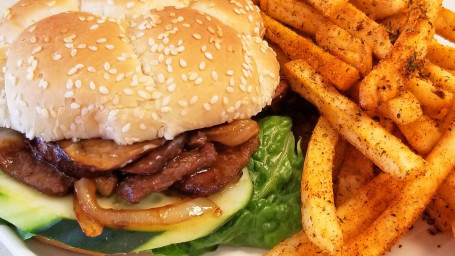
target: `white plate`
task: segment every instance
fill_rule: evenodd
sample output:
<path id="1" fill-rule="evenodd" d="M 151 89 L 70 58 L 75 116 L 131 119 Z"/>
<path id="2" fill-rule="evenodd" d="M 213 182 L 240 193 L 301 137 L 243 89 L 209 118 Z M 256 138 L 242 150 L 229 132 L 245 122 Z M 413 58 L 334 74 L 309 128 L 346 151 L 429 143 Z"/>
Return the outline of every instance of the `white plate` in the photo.
<path id="1" fill-rule="evenodd" d="M 432 227 L 420 220 L 391 250 L 386 256 L 442 256 L 453 255 L 455 251 L 455 240 L 451 233 L 443 233 L 431 235 L 429 231 Z M 19 239 L 12 230 L 4 226 L 0 225 L 0 256 L 7 256 L 82 256 L 82 254 L 75 253 L 43 244 L 32 239 L 28 241 L 24 242 Z M 258 249 L 221 247 L 216 252 L 208 253 L 207 256 L 257 256 L 261 255 L 266 251 Z M 451 10 L 455 10 L 455 0 L 445 0 L 443 5 Z M 10 6 L 15 0 L 0 0 L 0 10 L 4 10 L 4 7 Z M 441 40 L 442 44 L 447 41 Z"/>

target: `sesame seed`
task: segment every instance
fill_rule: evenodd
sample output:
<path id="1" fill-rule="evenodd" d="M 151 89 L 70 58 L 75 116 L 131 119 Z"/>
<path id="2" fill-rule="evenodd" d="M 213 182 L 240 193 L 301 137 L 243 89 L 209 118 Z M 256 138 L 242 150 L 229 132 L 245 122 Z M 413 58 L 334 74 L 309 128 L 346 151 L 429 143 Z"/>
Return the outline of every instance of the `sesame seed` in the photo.
<path id="1" fill-rule="evenodd" d="M 181 100 L 178 102 L 181 107 L 185 107 L 189 104 L 185 101 Z"/>
<path id="2" fill-rule="evenodd" d="M 67 91 L 66 93 L 65 91 L 64 98 L 70 98 L 74 97 L 74 92 L 72 91 Z"/>
<path id="3" fill-rule="evenodd" d="M 213 80 L 216 81 L 218 80 L 218 75 L 216 71 L 212 71 L 211 75 Z"/>
<path id="4" fill-rule="evenodd" d="M 103 43 L 105 43 L 107 40 L 105 38 L 101 38 L 96 41 L 96 42 L 100 44 Z"/>
<path id="5" fill-rule="evenodd" d="M 183 67 L 187 67 L 187 63 L 184 59 L 180 59 L 180 66 Z"/>
<path id="6" fill-rule="evenodd" d="M 95 46 L 89 46 L 88 48 L 93 51 L 97 51 L 99 49 Z"/>
<path id="7" fill-rule="evenodd" d="M 42 79 L 41 81 L 40 79 L 39 86 L 40 87 L 44 89 L 46 89 L 48 86 L 48 82 Z"/>
<path id="8" fill-rule="evenodd" d="M 175 90 L 176 86 L 176 84 L 172 84 L 168 86 L 168 90 L 169 92 L 173 92 Z"/>
<path id="9" fill-rule="evenodd" d="M 123 90 L 124 94 L 129 95 L 133 95 L 133 91 L 131 89 L 127 88 L 126 88 Z"/>
<path id="10" fill-rule="evenodd" d="M 227 75 L 232 76 L 234 73 L 234 71 L 232 70 L 228 70 L 226 73 Z"/>
<path id="11" fill-rule="evenodd" d="M 204 103 L 203 106 L 207 111 L 211 110 L 211 108 L 212 108 L 210 104 L 206 103 Z"/>
<path id="12" fill-rule="evenodd" d="M 17 64 L 17 66 L 18 68 L 22 66 L 23 64 L 23 60 L 21 59 L 19 59 L 16 64 Z"/>
<path id="13" fill-rule="evenodd" d="M 181 77 L 182 80 L 186 82 L 187 80 L 188 82 L 188 79 L 186 75 L 187 74 L 182 74 Z"/>
<path id="14" fill-rule="evenodd" d="M 118 82 L 124 79 L 125 75 L 124 73 L 120 73 L 116 78 L 117 83 Z"/>
<path id="15" fill-rule="evenodd" d="M 201 71 L 205 69 L 206 65 L 207 64 L 203 61 L 202 61 L 199 66 L 199 68 Z"/>
<path id="16" fill-rule="evenodd" d="M 140 129 L 142 130 L 146 130 L 147 128 L 145 124 L 141 123 L 139 126 Z"/>
<path id="17" fill-rule="evenodd" d="M 57 61 L 61 59 L 62 59 L 62 55 L 60 54 L 54 54 L 53 56 L 53 60 Z"/>
<path id="18" fill-rule="evenodd" d="M 163 107 L 159 110 L 163 113 L 170 112 L 172 109 L 169 107 Z"/>
<path id="19" fill-rule="evenodd" d="M 89 86 L 92 90 L 95 90 L 96 88 L 96 86 L 94 82 L 92 81 L 90 81 Z"/>
<path id="20" fill-rule="evenodd" d="M 211 98 L 210 103 L 213 104 L 214 104 L 218 101 L 219 97 L 216 95 L 215 95 Z"/>
<path id="21" fill-rule="evenodd" d="M 139 90 L 138 92 L 138 96 L 145 99 L 149 99 L 150 97 L 150 95 L 146 92 L 142 90 Z"/>
<path id="22" fill-rule="evenodd" d="M 99 28 L 99 25 L 97 24 L 92 25 L 89 29 L 91 30 L 95 30 Z"/>
<path id="23" fill-rule="evenodd" d="M 195 82 L 195 85 L 199 85 L 202 84 L 203 80 L 203 78 L 202 77 L 198 77 Z"/>
<path id="24" fill-rule="evenodd" d="M 33 36 L 30 38 L 30 42 L 33 44 L 37 42 L 37 40 L 35 36 Z"/>
<path id="25" fill-rule="evenodd" d="M 161 105 L 162 106 L 167 106 L 169 104 L 170 100 L 170 98 L 168 97 L 166 97 L 162 100 Z"/>
<path id="26" fill-rule="evenodd" d="M 230 79 L 229 85 L 232 86 L 236 85 L 235 84 L 235 80 L 232 76 Z"/>
<path id="27" fill-rule="evenodd" d="M 118 71 L 116 70 L 118 69 L 113 68 L 109 69 L 108 73 L 109 72 L 111 74 L 117 74 Z"/>
<path id="28" fill-rule="evenodd" d="M 190 104 L 193 105 L 197 103 L 198 101 L 198 96 L 193 96 L 190 100 Z"/>
<path id="29" fill-rule="evenodd" d="M 88 68 L 87 66 L 87 71 L 92 72 L 96 72 L 96 69 L 94 67 L 90 66 Z"/>
<path id="30" fill-rule="evenodd" d="M 80 107 L 81 106 L 77 103 L 73 102 L 74 103 L 71 103 L 70 107 L 72 108 L 70 109 L 76 110 L 74 109 L 79 109 Z"/>
<path id="31" fill-rule="evenodd" d="M 212 60 L 213 60 L 213 57 L 211 53 L 207 52 L 204 53 L 204 54 L 207 59 Z"/>
<path id="32" fill-rule="evenodd" d="M 195 33 L 194 32 L 193 37 L 198 40 L 202 38 L 200 34 Z"/>
<path id="33" fill-rule="evenodd" d="M 207 47 L 208 46 L 204 45 L 201 47 L 201 51 L 204 52 L 206 51 Z"/>
<path id="34" fill-rule="evenodd" d="M 198 74 L 196 73 L 191 73 L 189 79 L 191 81 L 197 80 L 196 79 L 198 76 Z"/>
<path id="35" fill-rule="evenodd" d="M 122 127 L 122 132 L 125 133 L 129 131 L 131 127 L 131 123 L 130 123 L 126 124 L 126 125 Z"/>
<path id="36" fill-rule="evenodd" d="M 73 81 L 70 79 L 68 79 L 66 83 L 66 88 L 68 89 L 72 89 L 73 87 Z"/>
<path id="37" fill-rule="evenodd" d="M 39 46 L 35 48 L 32 52 L 32 54 L 36 54 L 40 52 L 42 50 L 42 46 Z"/>
<path id="38" fill-rule="evenodd" d="M 81 80 L 76 80 L 74 84 L 76 88 L 81 88 L 82 84 Z"/>
<path id="39" fill-rule="evenodd" d="M 158 82 L 163 83 L 164 83 L 165 79 L 164 74 L 161 73 L 157 75 L 157 78 Z"/>
<path id="40" fill-rule="evenodd" d="M 232 87 L 226 87 L 226 91 L 230 93 L 234 92 L 234 88 Z"/>
<path id="41" fill-rule="evenodd" d="M 100 93 L 101 93 L 105 95 L 109 94 L 109 90 L 104 86 L 100 86 L 99 89 Z"/>
<path id="42" fill-rule="evenodd" d="M 74 67 L 70 69 L 67 74 L 70 76 L 75 74 L 78 70 L 76 67 Z"/>
<path id="43" fill-rule="evenodd" d="M 114 45 L 110 45 L 109 43 L 109 45 L 105 45 L 106 48 L 110 50 L 114 49 Z"/>
<path id="44" fill-rule="evenodd" d="M 77 49 L 72 49 L 70 55 L 72 56 L 70 57 L 75 57 L 77 53 Z"/>

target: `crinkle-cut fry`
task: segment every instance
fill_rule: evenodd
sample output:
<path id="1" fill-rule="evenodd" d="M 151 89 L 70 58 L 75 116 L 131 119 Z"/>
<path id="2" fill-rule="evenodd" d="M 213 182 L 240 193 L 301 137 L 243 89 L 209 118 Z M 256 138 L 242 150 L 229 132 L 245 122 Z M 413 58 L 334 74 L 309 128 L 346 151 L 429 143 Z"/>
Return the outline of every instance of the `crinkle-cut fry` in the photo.
<path id="1" fill-rule="evenodd" d="M 349 142 L 362 152 L 382 170 L 392 175 L 401 179 L 414 176 L 419 175 L 424 164 L 424 160 L 362 111 L 356 104 L 341 94 L 332 86 L 307 63 L 303 60 L 292 61 L 285 65 L 285 74 L 290 84 L 291 88 L 318 108 L 321 113 L 326 117 L 335 129 Z"/>
<path id="2" fill-rule="evenodd" d="M 399 93 L 399 89 L 405 82 L 406 77 L 417 69 L 416 63 L 426 55 L 427 46 L 433 36 L 434 29 L 428 19 L 417 17 L 413 23 L 410 16 L 410 20 L 406 26 L 406 30 L 402 32 L 387 57 L 381 60 L 377 66 L 362 80 L 359 90 L 360 105 L 364 108 L 369 109 L 377 108 L 381 103 L 396 97 Z"/>
<path id="3" fill-rule="evenodd" d="M 408 6 L 409 0 L 351 0 L 350 2 L 359 9 L 367 14 L 372 18 L 376 20 L 376 19 L 380 19 L 384 18 L 403 12 Z"/>
<path id="4" fill-rule="evenodd" d="M 333 185 L 336 186 L 335 206 L 341 205 L 354 195 L 368 182 L 373 178 L 374 172 L 373 163 L 368 159 L 359 151 L 354 147 L 348 143 L 345 154 L 344 153 L 345 158 L 343 162 L 337 177 L 336 183 Z"/>
<path id="5" fill-rule="evenodd" d="M 321 49 L 308 39 L 304 38 L 275 20 L 262 13 L 262 15 L 266 29 L 266 37 L 277 45 L 292 59 L 305 59 L 314 68 L 340 89 L 340 90 L 345 91 L 360 78 L 359 72 L 353 67 Z"/>
<path id="6" fill-rule="evenodd" d="M 320 13 L 312 5 L 300 0 L 263 0 L 261 3 L 261 9 L 271 17 L 291 26 L 298 30 L 302 31 L 315 37 L 317 44 L 345 62 L 351 65 L 365 75 L 372 69 L 372 55 L 371 48 L 360 40 L 351 35 L 345 30 L 334 24 Z"/>
<path id="7" fill-rule="evenodd" d="M 384 27 L 373 20 L 352 5 L 353 4 L 346 3 L 335 11 L 329 18 L 337 25 L 344 29 L 354 36 L 362 40 L 371 47 L 373 53 L 380 58 L 384 58 L 392 47 L 388 32 Z"/>
<path id="8" fill-rule="evenodd" d="M 385 174 L 379 174 L 359 190 L 359 192 L 337 208 L 337 215 L 340 220 L 340 224 L 342 229 L 344 239 L 348 240 L 356 236 L 365 230 L 386 208 L 388 204 L 396 197 L 397 197 L 403 183 Z M 314 256 L 329 255 L 312 243 L 311 243 L 303 231 L 301 231 L 292 237 L 287 239 L 276 246 L 264 255 L 266 256 Z"/>
<path id="9" fill-rule="evenodd" d="M 433 224 L 440 230 L 444 232 L 452 231 L 451 221 L 455 220 L 455 210 L 449 206 L 447 202 L 442 198 L 437 195 L 435 195 L 427 207 L 425 211 L 431 219 Z"/>
<path id="10" fill-rule="evenodd" d="M 436 87 L 431 81 L 427 80 L 417 77 L 412 77 L 408 82 L 407 86 L 409 90 L 418 100 L 422 106 L 427 107 L 434 109 L 441 109 L 450 107 L 453 103 L 453 93 L 448 91 L 441 88 Z"/>
<path id="11" fill-rule="evenodd" d="M 452 171 L 455 166 L 455 125 L 449 129 L 427 157 L 424 175 L 420 176 L 413 180 L 407 182 L 398 197 L 365 232 L 345 244 L 338 255 L 382 255 L 389 250 L 393 243 L 403 235 L 421 214 L 430 201 L 432 197 L 447 176 Z"/>
<path id="12" fill-rule="evenodd" d="M 428 47 L 427 56 L 426 56 L 428 60 L 444 69 L 453 70 L 455 69 L 455 48 L 445 45 L 441 45 L 438 41 L 434 39 Z"/>
<path id="13" fill-rule="evenodd" d="M 395 123 L 403 125 L 411 123 L 417 120 L 423 113 L 421 106 L 418 99 L 411 92 L 405 91 L 399 96 L 387 101 L 380 105 L 378 109 L 381 114 L 386 117 L 392 119 Z"/>
<path id="14" fill-rule="evenodd" d="M 309 143 L 302 174 L 301 187 L 302 213 L 302 219 L 303 229 L 307 235 L 310 241 L 322 249 L 332 252 L 344 243 L 340 225 L 336 215 L 336 210 L 334 202 L 334 197 L 332 176 L 335 154 L 336 145 L 340 139 L 340 135 L 337 132 L 323 116 L 321 116 L 313 132 Z"/>
<path id="15" fill-rule="evenodd" d="M 443 89 L 452 93 L 455 93 L 455 75 L 449 72 L 434 64 L 427 60 L 425 60 L 423 66 L 420 70 L 424 77 L 426 77 L 435 85 L 437 85 Z"/>
<path id="16" fill-rule="evenodd" d="M 453 42 L 455 42 L 455 13 L 450 10 L 443 7 L 441 7 L 438 14 L 436 19 L 435 22 L 436 33 L 449 40 Z"/>
<path id="17" fill-rule="evenodd" d="M 438 141 L 439 141 L 443 134 L 439 128 L 437 122 L 426 115 L 423 115 L 415 121 L 411 123 L 403 125 L 398 124 L 399 129 L 406 138 L 408 142 L 416 151 L 422 155 L 425 155 L 431 151 Z"/>

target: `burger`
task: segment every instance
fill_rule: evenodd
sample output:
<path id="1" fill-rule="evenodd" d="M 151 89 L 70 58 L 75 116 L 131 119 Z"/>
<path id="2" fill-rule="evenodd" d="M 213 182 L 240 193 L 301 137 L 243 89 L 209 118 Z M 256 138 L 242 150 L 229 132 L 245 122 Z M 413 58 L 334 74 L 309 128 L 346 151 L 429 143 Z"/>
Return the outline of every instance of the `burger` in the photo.
<path id="1" fill-rule="evenodd" d="M 274 53 L 263 39 L 264 29 L 258 8 L 248 0 L 165 0 L 20 0 L 6 10 L 0 22 L 0 63 L 3 67 L 0 101 L 0 204 L 0 219 L 16 228 L 23 237 L 34 237 L 62 246 L 81 249 L 86 252 L 119 253 L 146 251 L 168 254 L 184 249 L 194 255 L 213 249 L 219 243 L 207 242 L 240 226 L 244 228 L 237 239 L 232 236 L 224 243 L 268 247 L 299 228 L 291 216 L 298 216 L 298 187 L 287 182 L 291 179 L 297 180 L 301 156 L 295 149 L 288 118 L 270 117 L 258 121 L 251 119 L 270 103 L 279 81 L 279 67 Z M 261 239 L 247 241 L 239 236 L 261 222 L 252 219 L 264 219 L 264 227 L 273 237 L 261 235 Z M 197 249 L 190 241 L 205 241 L 206 245 Z M 281 227 L 272 227 L 280 218 L 285 219 Z M 282 214 L 273 217 L 265 215 L 276 210 Z"/>

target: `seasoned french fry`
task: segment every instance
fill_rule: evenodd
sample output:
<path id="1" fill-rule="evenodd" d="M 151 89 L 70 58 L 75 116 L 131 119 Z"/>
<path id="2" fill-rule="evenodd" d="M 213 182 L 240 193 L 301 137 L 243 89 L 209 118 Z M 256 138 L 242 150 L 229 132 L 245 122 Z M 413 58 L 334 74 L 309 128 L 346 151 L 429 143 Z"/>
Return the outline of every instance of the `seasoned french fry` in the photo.
<path id="1" fill-rule="evenodd" d="M 382 170 L 396 177 L 403 178 L 416 175 L 421 171 L 424 164 L 424 160 L 413 152 L 405 145 L 370 118 L 369 116 L 362 112 L 356 104 L 340 94 L 337 90 L 326 82 L 324 78 L 320 75 L 307 63 L 303 60 L 289 62 L 285 67 L 285 74 L 289 81 L 291 88 L 316 106 L 319 110 L 329 121 L 336 130 L 348 141 L 367 156 L 371 160 Z"/>
<path id="2" fill-rule="evenodd" d="M 422 79 L 417 77 L 414 77 L 409 80 L 408 84 L 408 88 L 423 106 L 430 107 L 434 109 L 439 109 L 446 108 L 451 106 L 453 102 L 453 93 L 447 91 L 443 89 L 435 87 L 430 81 Z"/>
<path id="3" fill-rule="evenodd" d="M 301 183 L 302 216 L 303 229 L 312 243 L 318 246 L 323 250 L 332 252 L 342 244 L 343 240 L 341 229 L 336 214 L 334 199 L 332 176 L 332 170 L 334 163 L 336 145 L 340 138 L 339 134 L 332 128 L 330 124 L 325 118 L 321 116 L 314 130 L 309 143 L 304 165 Z"/>
<path id="4" fill-rule="evenodd" d="M 368 182 L 373 178 L 374 172 L 373 163 L 368 159 L 359 151 L 354 147 L 349 144 L 344 155 L 345 159 L 337 176 L 338 178 L 336 184 L 335 183 L 337 193 L 335 199 L 335 203 L 337 206 L 341 205 L 350 198 L 354 195 Z"/>
<path id="5" fill-rule="evenodd" d="M 442 136 L 442 132 L 439 130 L 437 122 L 426 115 L 423 115 L 415 121 L 411 123 L 403 125 L 398 125 L 399 129 L 404 135 L 411 146 L 418 152 L 423 155 L 425 155 L 430 152 Z"/>
<path id="6" fill-rule="evenodd" d="M 389 202 L 398 196 L 402 183 L 386 174 L 380 174 L 360 189 L 359 193 L 350 198 L 343 204 L 337 208 L 337 216 L 340 220 L 340 224 L 342 229 L 344 239 L 349 240 L 361 233 L 385 210 Z M 266 256 L 317 256 L 326 255 L 328 254 L 320 251 L 322 250 L 312 243 L 311 243 L 303 231 L 280 243 L 264 255 Z"/>
<path id="7" fill-rule="evenodd" d="M 401 33 L 388 56 L 380 61 L 380 62 L 365 78 L 360 85 L 359 91 L 360 103 L 362 107 L 369 109 L 373 109 L 378 107 L 383 102 L 391 99 L 398 95 L 400 86 L 404 83 L 404 78 L 416 69 L 416 62 L 425 57 L 427 46 L 433 36 L 434 29 L 428 19 L 419 18 L 418 13 L 412 15 L 412 17 L 416 16 L 415 21 L 409 20 L 405 31 Z"/>
<path id="8" fill-rule="evenodd" d="M 449 207 L 455 210 L 455 174 L 452 170 L 452 173 L 448 176 L 444 182 L 439 188 L 437 194 L 434 196 L 437 197 L 442 198 L 447 204 Z"/>
<path id="9" fill-rule="evenodd" d="M 266 37 L 270 40 L 275 43 L 292 59 L 306 59 L 308 63 L 326 77 L 341 90 L 347 90 L 355 82 L 359 79 L 360 75 L 358 71 L 353 67 L 340 60 L 334 56 L 324 51 L 309 40 L 301 36 L 264 14 L 262 14 L 265 26 L 266 26 Z"/>
<path id="10" fill-rule="evenodd" d="M 414 180 L 407 182 L 399 196 L 366 231 L 361 234 L 344 245 L 342 250 L 339 255 L 381 255 L 385 253 L 401 235 L 405 233 L 414 222 L 418 218 L 430 201 L 433 195 L 444 180 L 447 175 L 452 171 L 455 166 L 455 127 L 452 127 L 443 137 L 427 157 L 426 171 L 424 175 L 418 177 Z"/>
<path id="11" fill-rule="evenodd" d="M 451 221 L 455 220 L 455 210 L 449 206 L 445 200 L 436 195 L 430 202 L 426 209 L 426 212 L 432 220 L 435 226 L 440 230 L 444 232 L 452 231 Z"/>
<path id="12" fill-rule="evenodd" d="M 449 72 L 434 64 L 428 61 L 424 61 L 424 64 L 421 70 L 421 73 L 426 77 L 434 84 L 439 86 L 443 89 L 452 93 L 455 93 L 455 76 Z"/>
<path id="13" fill-rule="evenodd" d="M 263 0 L 261 3 L 261 9 L 271 17 L 291 26 L 298 30 L 302 31 L 315 37 L 317 44 L 326 49 L 331 53 L 347 63 L 351 65 L 365 75 L 372 69 L 372 55 L 370 47 L 365 44 L 359 39 L 355 38 L 346 31 L 333 23 L 321 14 L 313 7 L 305 2 L 298 0 Z"/>
<path id="14" fill-rule="evenodd" d="M 405 10 L 408 6 L 409 0 L 351 0 L 350 2 L 359 9 L 364 12 L 370 16 L 374 19 L 380 19 L 394 15 L 399 13 Z"/>
<path id="15" fill-rule="evenodd" d="M 455 48 L 449 46 L 443 45 L 442 45 L 435 40 L 433 40 L 429 46 L 428 49 L 427 56 L 426 56 L 428 60 L 429 60 L 433 63 L 445 69 L 451 70 L 455 69 Z"/>
<path id="16" fill-rule="evenodd" d="M 412 93 L 408 92 L 404 92 L 403 94 L 386 102 L 383 103 L 378 109 L 382 115 L 393 120 L 395 123 L 403 125 L 411 123 L 417 120 L 421 116 L 423 115 L 422 109 L 418 99 Z"/>
<path id="17" fill-rule="evenodd" d="M 324 1 L 316 0 L 306 0 L 317 9 L 322 12 L 325 16 L 329 16 L 333 15 L 335 11 L 345 4 L 348 3 L 348 0 L 322 0 Z"/>
<path id="18" fill-rule="evenodd" d="M 392 47 L 387 30 L 381 25 L 377 23 L 351 4 L 347 3 L 338 8 L 329 18 L 337 25 L 343 28 L 355 37 L 362 39 L 365 43 L 371 47 L 373 53 L 380 58 L 384 58 Z"/>
<path id="19" fill-rule="evenodd" d="M 282 51 L 280 47 L 279 47 L 275 44 L 274 43 L 270 43 L 269 46 L 273 49 L 276 54 L 277 59 L 280 65 L 280 67 L 284 67 L 285 64 L 290 61 L 289 57 Z M 280 76 L 282 72 L 282 69 L 280 69 Z"/>
<path id="20" fill-rule="evenodd" d="M 453 42 L 455 42 L 455 13 L 443 7 L 439 8 L 439 12 L 435 21 L 436 32 L 443 37 Z"/>

